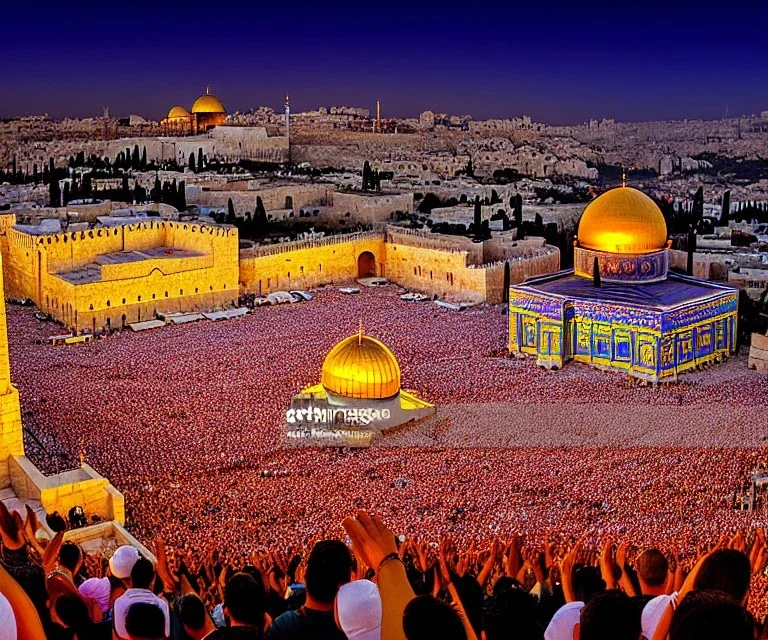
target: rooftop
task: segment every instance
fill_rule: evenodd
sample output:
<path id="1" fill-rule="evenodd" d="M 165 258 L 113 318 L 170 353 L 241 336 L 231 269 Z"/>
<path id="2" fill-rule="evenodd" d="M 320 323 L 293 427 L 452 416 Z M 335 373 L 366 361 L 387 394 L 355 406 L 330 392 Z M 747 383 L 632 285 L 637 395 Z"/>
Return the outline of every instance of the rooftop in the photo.
<path id="1" fill-rule="evenodd" d="M 591 279 L 575 276 L 571 270 L 552 275 L 531 279 L 518 286 L 524 288 L 561 297 L 637 306 L 659 310 L 663 310 L 696 300 L 736 291 L 733 287 L 713 283 L 670 272 L 666 280 L 654 283 L 639 284 L 603 282 L 600 287 L 595 287 Z"/>
<path id="2" fill-rule="evenodd" d="M 101 265 L 110 265 L 137 262 L 153 259 L 184 258 L 201 257 L 203 254 L 173 247 L 159 247 L 140 251 L 129 251 L 109 253 L 100 255 L 93 262 L 76 269 L 55 274 L 58 277 L 73 284 L 84 284 L 101 281 L 102 277 Z"/>

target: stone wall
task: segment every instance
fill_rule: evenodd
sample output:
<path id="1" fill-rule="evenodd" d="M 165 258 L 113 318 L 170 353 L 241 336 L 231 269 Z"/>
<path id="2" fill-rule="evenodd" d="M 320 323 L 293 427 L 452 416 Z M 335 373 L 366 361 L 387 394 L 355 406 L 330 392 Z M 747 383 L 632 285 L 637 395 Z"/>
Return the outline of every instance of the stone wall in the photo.
<path id="1" fill-rule="evenodd" d="M 185 188 L 187 201 L 203 207 L 219 207 L 225 210 L 231 198 L 236 212 L 241 215 L 248 211 L 255 211 L 258 197 L 260 197 L 266 210 L 278 210 L 292 208 L 296 214 L 300 208 L 312 204 L 326 205 L 333 199 L 336 186 L 329 183 L 287 185 L 261 187 L 256 183 L 246 190 L 204 190 L 201 186 L 189 185 Z"/>
<path id="2" fill-rule="evenodd" d="M 281 290 L 312 288 L 320 285 L 352 282 L 358 278 L 358 259 L 363 252 L 371 252 L 374 256 L 377 276 L 386 276 L 384 237 L 379 233 L 370 232 L 331 237 L 318 240 L 292 242 L 240 251 L 240 286 L 242 291 L 260 294 Z"/>
<path id="3" fill-rule="evenodd" d="M 151 318 L 157 312 L 205 310 L 235 304 L 238 297 L 238 234 L 235 228 L 166 221 L 152 221 L 119 227 L 35 236 L 13 229 L 14 216 L 0 216 L 0 228 L 6 231 L 0 238 L 0 248 L 6 260 L 7 293 L 13 297 L 32 299 L 42 311 L 50 314 L 72 329 L 93 331 Z M 100 255 L 117 252 L 140 251 L 159 247 L 181 249 L 198 255 L 181 258 L 149 258 L 137 261 L 101 265 L 100 277 L 76 284 L 56 275 L 93 265 Z"/>
<path id="4" fill-rule="evenodd" d="M 768 371 L 768 337 L 754 332 L 751 336 L 751 342 L 749 354 L 748 367 L 760 371 Z"/>
<path id="5" fill-rule="evenodd" d="M 354 223 L 364 223 L 373 224 L 391 219 L 391 215 L 396 211 L 407 213 L 413 213 L 413 193 L 395 194 L 382 194 L 374 193 L 370 194 L 343 192 L 339 191 L 332 195 L 332 204 L 334 208 L 334 217 L 338 218 L 343 217 L 348 213 Z"/>

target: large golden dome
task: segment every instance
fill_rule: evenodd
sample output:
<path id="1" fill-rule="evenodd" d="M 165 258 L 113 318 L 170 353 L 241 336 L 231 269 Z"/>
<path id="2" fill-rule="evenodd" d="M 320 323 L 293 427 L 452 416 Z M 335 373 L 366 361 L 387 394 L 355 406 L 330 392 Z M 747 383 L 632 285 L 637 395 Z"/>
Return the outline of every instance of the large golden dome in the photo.
<path id="1" fill-rule="evenodd" d="M 321 384 L 327 391 L 340 396 L 359 399 L 384 399 L 393 397 L 400 392 L 401 373 L 398 362 L 392 352 L 380 341 L 365 335 L 361 332 L 343 340 L 334 346 L 328 354 L 322 367 Z"/>
<path id="2" fill-rule="evenodd" d="M 187 110 L 184 106 L 176 105 L 170 109 L 167 118 L 168 120 L 179 118 L 189 118 L 191 114 Z"/>
<path id="3" fill-rule="evenodd" d="M 192 107 L 192 113 L 219 113 L 226 114 L 226 111 L 221 101 L 214 95 L 207 93 L 200 96 L 194 103 Z"/>
<path id="4" fill-rule="evenodd" d="M 641 254 L 659 251 L 667 245 L 667 229 L 665 220 L 661 211 L 651 198 L 639 190 L 629 187 L 618 187 L 610 190 L 595 199 L 585 208 L 578 226 L 577 238 L 579 246 L 591 250 L 623 254 Z"/>

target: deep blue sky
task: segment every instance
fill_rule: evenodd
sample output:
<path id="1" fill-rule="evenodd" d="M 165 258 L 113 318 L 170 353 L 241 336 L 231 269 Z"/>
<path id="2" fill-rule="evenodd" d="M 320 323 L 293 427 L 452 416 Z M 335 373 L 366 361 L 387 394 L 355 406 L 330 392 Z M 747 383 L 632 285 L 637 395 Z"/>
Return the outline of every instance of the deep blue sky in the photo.
<path id="1" fill-rule="evenodd" d="M 384 115 L 414 116 L 424 109 L 484 118 L 530 115 L 539 122 L 568 123 L 603 117 L 630 120 L 709 117 L 753 113 L 768 109 L 768 2 L 610 2 L 465 2 L 458 6 L 433 1 L 428 4 L 373 1 L 249 2 L 157 0 L 153 2 L 47 2 L 0 0 L 0 117 L 47 112 L 55 117 L 99 114 L 107 103 L 114 115 L 137 113 L 158 119 L 176 102 L 189 107 L 208 82 L 230 111 L 264 105 L 280 108 L 285 90 L 290 93 L 294 111 L 333 105 L 373 106 L 380 96 Z"/>

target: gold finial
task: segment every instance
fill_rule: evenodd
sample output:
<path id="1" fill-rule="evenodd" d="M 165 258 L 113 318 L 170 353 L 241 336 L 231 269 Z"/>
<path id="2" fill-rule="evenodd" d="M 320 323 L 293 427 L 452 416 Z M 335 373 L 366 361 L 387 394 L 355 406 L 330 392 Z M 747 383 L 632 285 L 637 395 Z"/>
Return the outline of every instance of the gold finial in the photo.
<path id="1" fill-rule="evenodd" d="M 626 169 L 623 168 L 622 171 L 622 187 L 626 187 L 627 176 Z"/>
<path id="2" fill-rule="evenodd" d="M 206 85 L 206 95 L 210 95 L 210 85 Z"/>
<path id="3" fill-rule="evenodd" d="M 286 91 L 285 98 L 285 105 L 288 106 L 289 106 L 289 96 L 287 92 Z"/>

